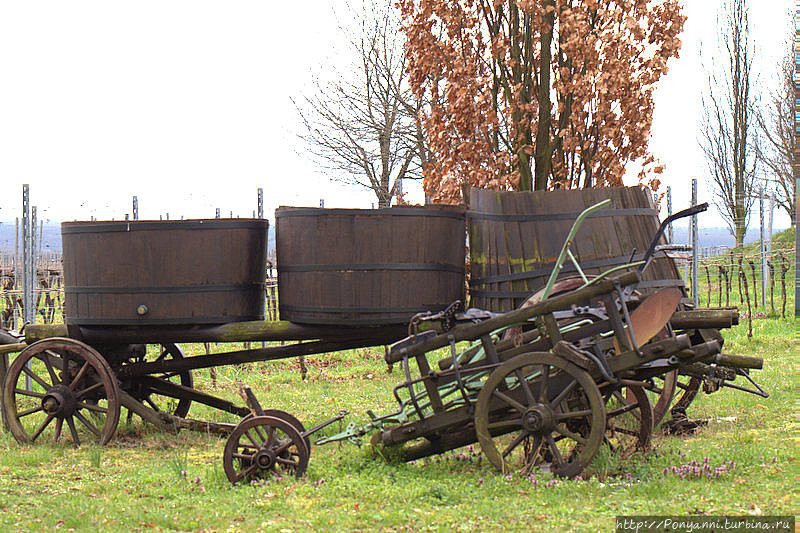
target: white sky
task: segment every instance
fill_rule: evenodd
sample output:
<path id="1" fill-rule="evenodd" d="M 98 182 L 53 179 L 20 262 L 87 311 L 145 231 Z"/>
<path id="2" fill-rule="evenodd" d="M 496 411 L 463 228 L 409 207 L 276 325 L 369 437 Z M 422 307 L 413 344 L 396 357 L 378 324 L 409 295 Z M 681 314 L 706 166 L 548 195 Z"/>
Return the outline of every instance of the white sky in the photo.
<path id="1" fill-rule="evenodd" d="M 22 183 L 31 185 L 31 202 L 44 220 L 120 219 L 131 210 L 131 197 L 137 194 L 141 218 L 213 217 L 218 206 L 224 216 L 251 216 L 256 207 L 256 188 L 265 189 L 265 212 L 270 219 L 277 205 L 318 205 L 322 197 L 327 207 L 371 207 L 373 193 L 327 180 L 305 158 L 296 135 L 299 125 L 290 97 L 312 89 L 312 75 L 323 65 L 337 62 L 343 41 L 330 1 L 287 2 L 242 0 L 235 2 L 194 0 L 84 1 L 0 1 L 0 220 L 11 221 L 21 214 Z M 696 143 L 701 91 L 705 84 L 698 53 L 700 40 L 706 49 L 715 43 L 717 1 L 685 0 L 687 20 L 680 59 L 673 62 L 658 91 L 651 149 L 666 165 L 666 182 L 672 185 L 675 209 L 688 205 L 691 177 L 701 178 L 700 199 L 711 199 L 704 186 L 705 164 Z M 751 22 L 759 50 L 758 64 L 762 85 L 770 82 L 791 33 L 791 0 L 752 1 Z M 707 214 L 701 226 L 723 225 L 717 217 Z M 776 211 L 776 227 L 786 227 L 789 219 Z M 410 200 L 422 201 L 421 192 L 411 190 Z"/>

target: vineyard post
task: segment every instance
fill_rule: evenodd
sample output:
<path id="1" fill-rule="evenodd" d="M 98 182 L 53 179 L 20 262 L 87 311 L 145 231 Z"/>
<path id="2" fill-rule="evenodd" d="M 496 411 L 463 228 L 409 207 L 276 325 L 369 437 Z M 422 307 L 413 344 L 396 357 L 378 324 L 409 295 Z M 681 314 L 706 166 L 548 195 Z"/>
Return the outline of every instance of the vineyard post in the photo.
<path id="1" fill-rule="evenodd" d="M 692 297 L 695 309 L 699 307 L 698 282 L 698 252 L 699 247 L 697 219 L 697 213 L 691 216 L 691 234 L 692 256 L 691 276 L 692 292 Z M 697 178 L 692 178 L 692 191 L 691 206 L 697 206 Z"/>
<path id="2" fill-rule="evenodd" d="M 259 187 L 257 190 L 257 215 L 258 219 L 264 219 L 263 198 L 263 188 Z M 264 313 L 265 319 L 268 319 L 268 299 L 266 295 L 267 290 L 265 282 L 265 298 Z M 266 342 L 262 340 L 261 345 L 262 349 L 266 347 Z M 266 279 L 266 271 L 264 274 Z"/>
<path id="3" fill-rule="evenodd" d="M 30 280 L 29 278 L 31 297 L 31 311 L 29 314 L 29 319 L 30 323 L 35 323 L 36 311 L 36 299 L 35 295 L 36 291 L 36 270 L 37 256 L 36 252 L 37 232 L 37 206 L 31 206 L 31 238 L 29 252 L 30 250 L 30 261 L 29 265 L 30 269 Z"/>
<path id="4" fill-rule="evenodd" d="M 19 217 L 16 217 L 15 238 L 15 250 L 14 273 L 14 290 L 19 290 L 21 281 L 20 270 L 21 264 L 19 254 L 19 234 L 20 224 Z M 12 296 L 13 305 L 12 320 L 13 322 L 12 329 L 18 329 L 18 319 L 16 295 Z"/>
<path id="5" fill-rule="evenodd" d="M 774 280 L 775 282 L 774 268 L 772 260 L 767 261 L 768 266 L 770 281 L 770 298 L 771 314 L 775 316 L 774 297 Z"/>
<path id="6" fill-rule="evenodd" d="M 747 308 L 747 312 L 748 330 L 747 337 L 750 338 L 752 337 L 752 313 L 750 303 L 750 298 L 748 290 L 747 278 L 744 269 L 740 269 L 739 276 L 742 281 L 742 285 L 744 286 L 744 296 L 746 300 Z"/>
<path id="7" fill-rule="evenodd" d="M 759 249 L 761 277 L 761 302 L 762 308 L 766 308 L 767 271 L 766 260 L 766 244 L 768 239 L 766 235 L 765 201 L 765 193 L 762 186 L 762 188 L 759 193 L 759 205 L 760 227 L 760 245 Z"/>
<path id="8" fill-rule="evenodd" d="M 774 191 L 767 196 L 769 201 L 768 206 L 766 226 L 765 268 L 766 266 L 765 274 L 771 288 L 774 284 L 772 270 L 767 263 L 771 260 L 772 250 L 773 218 L 776 201 Z"/>
<path id="9" fill-rule="evenodd" d="M 667 203 L 667 208 L 668 216 L 672 216 L 672 201 L 671 186 L 668 186 L 666 191 Z M 673 245 L 673 226 L 671 222 L 668 226 L 668 243 Z"/>
<path id="10" fill-rule="evenodd" d="M 30 279 L 30 264 L 31 260 L 30 241 L 31 234 L 30 217 L 29 184 L 23 184 L 23 204 L 22 227 L 22 257 L 23 263 L 22 274 L 23 296 L 23 326 L 29 322 L 32 296 L 31 292 L 32 286 Z M 32 390 L 32 385 L 30 376 L 26 372 L 26 390 Z"/>

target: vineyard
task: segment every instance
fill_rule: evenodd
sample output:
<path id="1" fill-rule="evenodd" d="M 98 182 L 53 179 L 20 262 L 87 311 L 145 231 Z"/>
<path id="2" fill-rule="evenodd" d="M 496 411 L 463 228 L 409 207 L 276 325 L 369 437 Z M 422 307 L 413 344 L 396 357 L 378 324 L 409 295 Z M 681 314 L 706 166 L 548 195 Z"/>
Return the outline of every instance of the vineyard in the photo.
<path id="1" fill-rule="evenodd" d="M 793 233 L 790 228 L 776 235 L 768 252 L 760 253 L 758 244 L 746 246 L 742 252 L 722 247 L 704 250 L 698 265 L 699 286 L 697 295 L 700 307 L 737 307 L 746 319 L 792 315 L 794 302 L 794 273 L 795 257 Z M 34 295 L 36 323 L 47 324 L 58 322 L 63 315 L 64 296 L 62 258 L 59 252 L 47 252 L 39 256 L 36 267 L 36 281 L 34 285 Z M 0 254 L 0 328 L 17 331 L 23 323 L 24 307 L 19 263 L 12 254 Z M 273 268 L 268 268 L 266 282 L 266 320 L 278 321 L 278 306 L 277 283 Z M 678 253 L 674 258 L 690 289 L 691 255 Z M 762 257 L 765 258 L 767 277 L 764 285 L 761 265 Z"/>

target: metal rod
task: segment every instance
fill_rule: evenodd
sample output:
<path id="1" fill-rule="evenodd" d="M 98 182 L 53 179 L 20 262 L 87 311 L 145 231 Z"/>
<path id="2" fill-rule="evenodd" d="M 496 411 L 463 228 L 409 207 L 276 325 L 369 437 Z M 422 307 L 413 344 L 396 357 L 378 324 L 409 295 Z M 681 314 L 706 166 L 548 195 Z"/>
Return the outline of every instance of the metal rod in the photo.
<path id="1" fill-rule="evenodd" d="M 21 263 L 19 255 L 19 250 L 20 236 L 19 232 L 20 228 L 20 224 L 19 217 L 16 217 L 15 238 L 15 251 L 14 274 L 14 289 L 18 291 L 21 287 L 21 270 L 20 272 Z M 13 304 L 13 311 L 12 316 L 13 324 L 12 329 L 19 330 L 19 323 L 22 318 L 19 314 L 17 304 L 16 306 L 16 299 Z"/>
<path id="2" fill-rule="evenodd" d="M 765 234 L 766 230 L 765 217 L 765 205 L 764 198 L 765 194 L 762 186 L 759 192 L 759 207 L 760 229 L 759 249 L 761 277 L 761 304 L 764 309 L 766 306 L 767 277 L 766 272 L 767 267 L 766 262 L 766 239 Z"/>
<path id="3" fill-rule="evenodd" d="M 188 357 L 154 362 L 136 363 L 123 367 L 119 370 L 118 374 L 121 379 L 125 379 L 163 372 L 176 372 L 221 366 L 254 362 L 274 360 L 306 355 L 332 352 L 375 345 L 362 339 L 336 341 L 313 341 L 262 349 L 246 350 Z"/>
<path id="4" fill-rule="evenodd" d="M 667 186 L 667 209 L 668 217 L 672 215 L 672 208 L 673 210 L 672 199 L 671 186 Z M 668 236 L 667 236 L 669 245 L 674 243 L 673 238 L 673 227 L 671 222 L 668 226 Z"/>
<path id="5" fill-rule="evenodd" d="M 698 278 L 698 257 L 699 245 L 697 219 L 697 214 L 693 214 L 691 220 L 692 255 L 691 278 L 691 286 L 693 303 L 695 308 L 699 307 Z M 697 206 L 697 178 L 692 178 L 692 206 Z"/>
<path id="6" fill-rule="evenodd" d="M 22 228 L 22 275 L 23 297 L 23 326 L 27 323 L 31 305 L 30 261 L 30 217 L 29 184 L 23 184 L 23 205 Z M 31 390 L 32 384 L 30 376 L 26 372 L 25 384 L 27 390 Z"/>

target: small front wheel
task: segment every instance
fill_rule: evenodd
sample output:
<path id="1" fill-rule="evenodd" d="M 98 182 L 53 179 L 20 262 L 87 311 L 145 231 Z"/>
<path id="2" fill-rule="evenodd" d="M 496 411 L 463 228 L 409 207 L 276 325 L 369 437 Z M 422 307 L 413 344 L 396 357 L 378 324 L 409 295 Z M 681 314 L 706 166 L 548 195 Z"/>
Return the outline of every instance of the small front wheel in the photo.
<path id="1" fill-rule="evenodd" d="M 255 416 L 244 419 L 236 426 L 226 442 L 223 457 L 223 467 L 227 477 L 233 483 L 280 475 L 292 475 L 299 478 L 305 473 L 309 458 L 309 451 L 299 430 L 287 421 L 272 416 Z"/>

